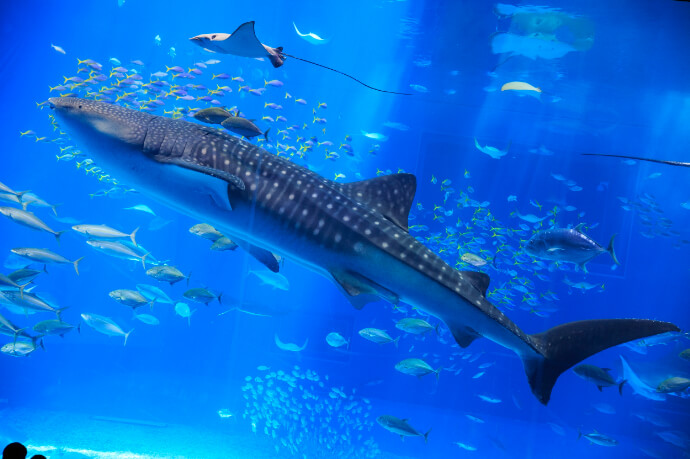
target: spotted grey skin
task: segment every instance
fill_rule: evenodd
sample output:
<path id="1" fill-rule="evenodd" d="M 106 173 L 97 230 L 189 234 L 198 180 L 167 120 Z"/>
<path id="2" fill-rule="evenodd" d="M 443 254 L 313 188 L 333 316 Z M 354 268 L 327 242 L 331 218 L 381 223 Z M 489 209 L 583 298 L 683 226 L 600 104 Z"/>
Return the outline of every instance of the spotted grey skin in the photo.
<path id="1" fill-rule="evenodd" d="M 416 180 L 411 174 L 396 174 L 348 184 L 339 184 L 238 138 L 198 124 L 156 116 L 105 103 L 76 98 L 53 98 L 49 100 L 62 127 L 110 174 L 169 206 L 210 224 L 239 244 L 247 243 L 262 250 L 281 254 L 334 281 L 354 306 L 360 308 L 367 302 L 384 299 L 393 303 L 404 302 L 426 310 L 446 323 L 460 346 L 468 346 L 476 337 L 484 336 L 516 352 L 523 360 L 532 391 L 542 403 L 547 403 L 556 380 L 563 371 L 590 355 L 623 342 L 677 329 L 674 325 L 662 322 L 631 319 L 576 322 L 559 326 L 540 334 L 527 335 L 484 297 L 490 279 L 483 273 L 456 271 L 407 232 L 407 216 L 415 194 Z"/>

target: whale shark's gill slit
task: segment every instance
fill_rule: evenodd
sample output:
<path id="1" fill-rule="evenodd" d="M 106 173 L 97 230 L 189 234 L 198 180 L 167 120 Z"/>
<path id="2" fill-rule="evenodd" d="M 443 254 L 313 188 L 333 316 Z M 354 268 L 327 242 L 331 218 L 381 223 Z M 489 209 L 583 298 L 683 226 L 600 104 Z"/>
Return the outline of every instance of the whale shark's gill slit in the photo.
<path id="1" fill-rule="evenodd" d="M 352 76 L 348 74 L 330 67 L 320 64 L 301 58 L 295 56 L 281 51 L 280 53 L 281 57 L 289 57 L 295 59 L 330 70 L 345 76 L 370 89 L 380 92 L 385 93 L 395 94 L 402 95 L 414 95 L 411 93 L 407 93 L 385 90 L 373 87 Z"/>

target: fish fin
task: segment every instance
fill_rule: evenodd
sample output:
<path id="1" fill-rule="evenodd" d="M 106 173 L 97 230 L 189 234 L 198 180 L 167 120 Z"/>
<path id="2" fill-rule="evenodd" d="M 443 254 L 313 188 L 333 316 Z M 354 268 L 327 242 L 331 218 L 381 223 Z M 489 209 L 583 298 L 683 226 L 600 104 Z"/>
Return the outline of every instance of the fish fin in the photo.
<path id="1" fill-rule="evenodd" d="M 234 239 L 234 242 L 245 251 L 270 270 L 275 273 L 279 272 L 280 267 L 278 262 L 270 251 L 260 248 L 245 241 L 240 239 Z"/>
<path id="2" fill-rule="evenodd" d="M 440 367 L 436 370 L 435 371 L 437 382 L 439 379 L 440 373 L 443 369 L 442 365 L 441 367 Z"/>
<path id="3" fill-rule="evenodd" d="M 341 288 L 356 309 L 362 309 L 368 303 L 377 301 L 379 299 L 383 299 L 394 305 L 399 304 L 399 297 L 394 293 L 365 277 L 353 272 L 347 271 L 331 271 L 331 275 L 335 281 Z"/>
<path id="4" fill-rule="evenodd" d="M 603 391 L 603 387 L 601 385 L 597 385 L 598 390 L 601 392 Z"/>
<path id="5" fill-rule="evenodd" d="M 579 427 L 578 428 L 578 435 L 577 440 L 578 440 L 582 437 L 582 433 Z"/>
<path id="6" fill-rule="evenodd" d="M 452 325 L 448 322 L 446 322 L 456 342 L 461 348 L 465 348 L 469 346 L 473 341 L 481 336 L 477 332 L 470 328 L 465 326 L 456 326 Z"/>
<path id="7" fill-rule="evenodd" d="M 623 387 L 627 381 L 625 379 L 621 381 L 618 386 L 619 391 L 619 395 L 623 395 Z"/>
<path id="8" fill-rule="evenodd" d="M 428 441 L 428 436 L 432 429 L 430 428 L 425 434 L 424 432 L 423 438 L 424 436 L 425 445 Z"/>
<path id="9" fill-rule="evenodd" d="M 613 234 L 610 240 L 606 250 L 611 256 L 615 264 L 620 266 L 620 262 L 617 258 L 614 248 L 614 241 L 617 235 Z"/>
<path id="10" fill-rule="evenodd" d="M 150 251 L 142 256 L 141 260 L 144 270 L 146 270 L 146 261 L 145 261 L 147 257 L 150 253 Z"/>
<path id="11" fill-rule="evenodd" d="M 577 265 L 583 272 L 587 274 L 589 273 L 586 267 L 586 262 L 584 262 Z"/>
<path id="12" fill-rule="evenodd" d="M 130 331 L 125 334 L 124 345 L 125 346 L 126 346 L 129 335 L 135 330 L 133 329 L 130 330 Z"/>
<path id="13" fill-rule="evenodd" d="M 376 211 L 405 231 L 408 231 L 408 216 L 416 191 L 416 178 L 413 174 L 400 173 L 377 177 L 367 180 L 339 185 L 342 193 L 371 209 Z"/>
<path id="14" fill-rule="evenodd" d="M 400 340 L 400 336 L 396 337 L 393 341 L 393 342 L 396 348 L 398 348 L 399 340 Z"/>
<path id="15" fill-rule="evenodd" d="M 267 128 L 265 132 L 263 134 L 264 137 L 267 142 L 268 142 L 268 132 L 269 132 L 271 128 L 269 128 L 271 127 Z"/>
<path id="16" fill-rule="evenodd" d="M 671 331 L 680 331 L 677 326 L 668 322 L 640 319 L 605 319 L 572 322 L 560 325 L 541 333 L 529 335 L 529 340 L 539 355 L 534 356 L 522 356 L 524 367 L 532 392 L 543 405 L 548 403 L 554 385 L 560 374 L 590 356 L 608 348 L 630 341 Z"/>
<path id="17" fill-rule="evenodd" d="M 133 244 L 137 247 L 138 247 L 138 245 L 135 238 L 136 234 L 139 229 L 139 227 L 137 227 L 129 236 Z"/>
<path id="18" fill-rule="evenodd" d="M 490 277 L 486 274 L 481 272 L 473 271 L 460 271 L 460 274 L 469 278 L 471 284 L 485 297 L 490 281 Z"/>
<path id="19" fill-rule="evenodd" d="M 577 232 L 585 234 L 584 233 L 584 229 L 585 225 L 584 223 L 580 223 L 574 228 Z"/>
<path id="20" fill-rule="evenodd" d="M 54 232 L 54 236 L 59 245 L 60 241 L 60 238 L 65 231 L 59 231 L 55 233 Z"/>

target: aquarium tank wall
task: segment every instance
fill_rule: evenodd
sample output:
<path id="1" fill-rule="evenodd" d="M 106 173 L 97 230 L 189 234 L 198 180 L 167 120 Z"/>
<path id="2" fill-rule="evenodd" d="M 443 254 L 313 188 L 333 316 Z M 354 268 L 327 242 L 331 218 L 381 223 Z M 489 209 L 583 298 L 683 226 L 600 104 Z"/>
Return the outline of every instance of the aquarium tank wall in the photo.
<path id="1" fill-rule="evenodd" d="M 690 3 L 682 1 L 553 2 L 546 4 L 416 0 L 252 2 L 129 0 L 88 1 L 31 1 L 2 3 L 1 84 L 4 90 L 0 179 L 0 349 L 0 444 L 23 443 L 32 455 L 54 458 L 197 458 L 684 457 L 690 452 L 690 358 L 688 286 L 690 282 L 690 58 Z"/>

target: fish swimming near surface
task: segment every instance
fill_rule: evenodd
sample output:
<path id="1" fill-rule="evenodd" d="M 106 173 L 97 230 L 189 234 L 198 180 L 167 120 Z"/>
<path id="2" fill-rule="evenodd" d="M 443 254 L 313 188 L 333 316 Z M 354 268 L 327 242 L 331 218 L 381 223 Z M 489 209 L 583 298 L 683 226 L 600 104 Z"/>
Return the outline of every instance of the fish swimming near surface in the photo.
<path id="1" fill-rule="evenodd" d="M 167 118 L 103 102 L 71 97 L 49 98 L 49 104 L 62 128 L 102 167 L 122 181 L 166 205 L 200 221 L 206 222 L 235 241 L 245 241 L 273 256 L 273 251 L 331 279 L 355 308 L 382 299 L 396 305 L 403 302 L 437 317 L 447 325 L 459 345 L 464 348 L 480 337 L 485 337 L 515 352 L 522 360 L 531 390 L 541 403 L 548 404 L 554 384 L 561 373 L 595 353 L 625 342 L 679 329 L 672 323 L 641 319 L 608 319 L 571 322 L 531 335 L 524 332 L 486 298 L 489 278 L 485 273 L 455 270 L 408 232 L 408 215 L 416 189 L 416 178 L 410 174 L 395 174 L 352 183 L 336 183 L 298 165 L 233 136 L 199 124 Z"/>
<path id="2" fill-rule="evenodd" d="M 581 231 L 584 225 L 580 224 L 575 228 L 555 228 L 537 232 L 526 244 L 525 251 L 530 255 L 550 260 L 571 262 L 576 264 L 587 273 L 586 264 L 601 253 L 608 252 L 616 265 L 620 265 L 613 246 L 616 235 L 612 236 L 607 247 L 605 249 Z"/>

